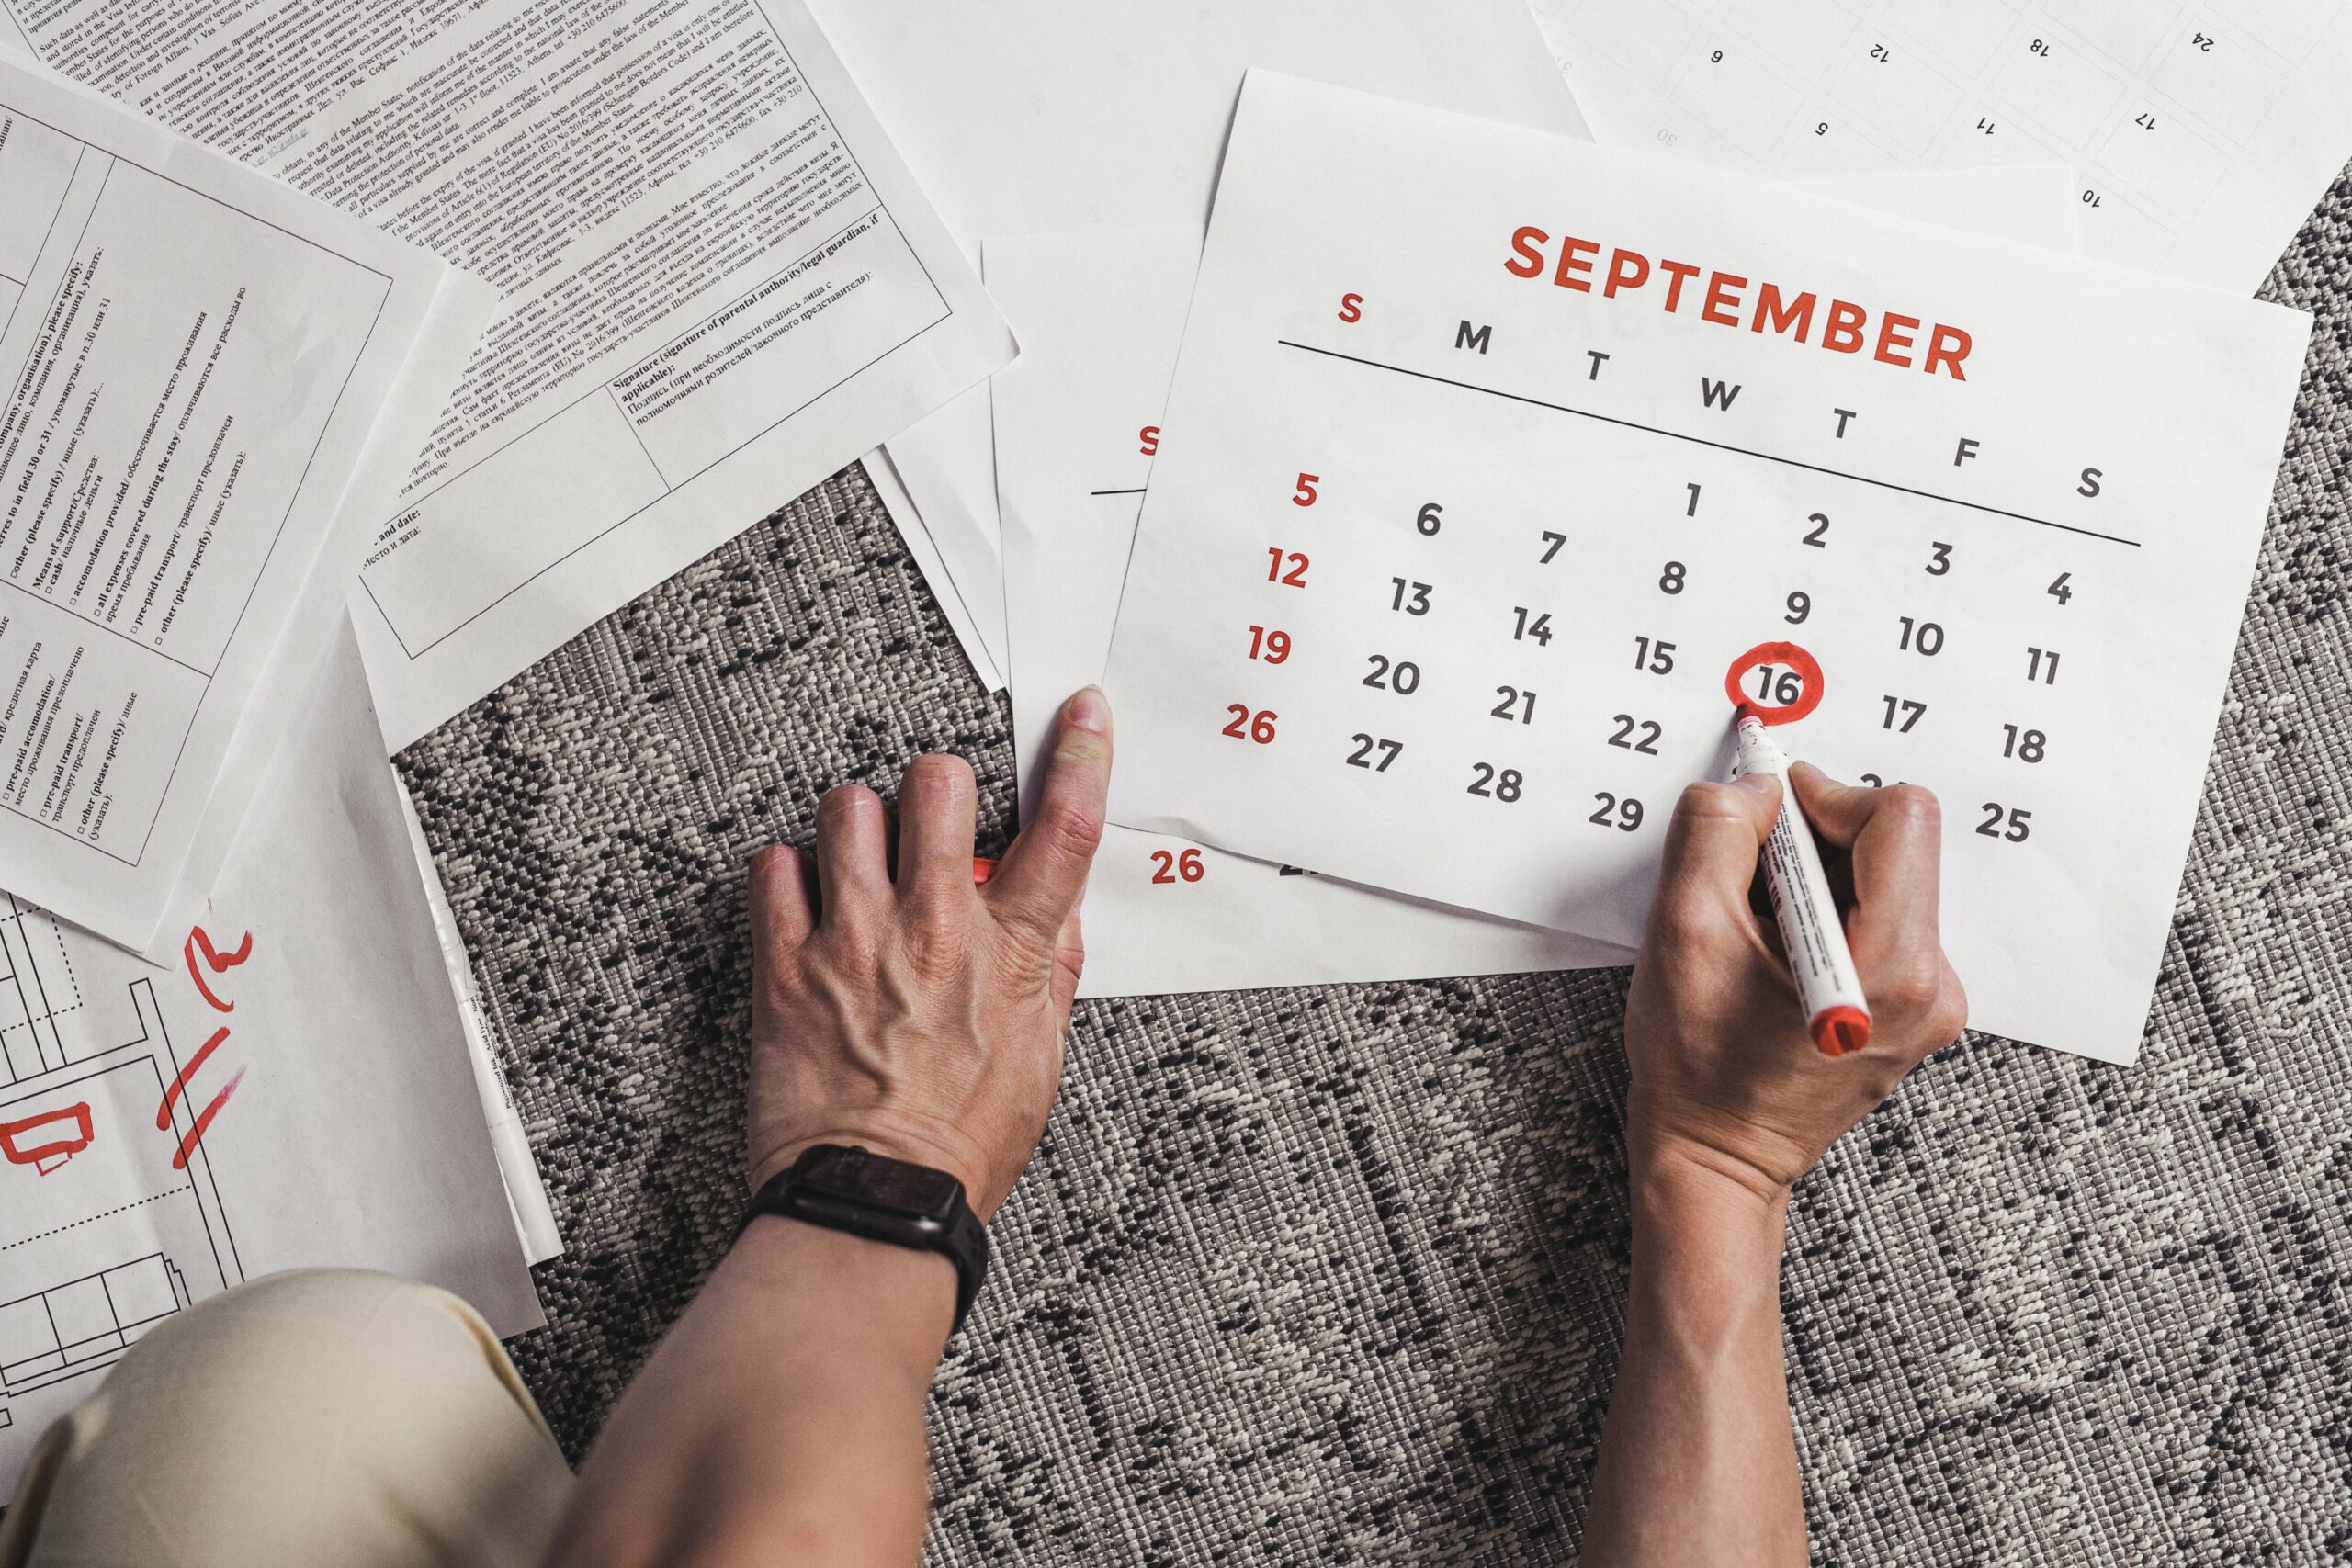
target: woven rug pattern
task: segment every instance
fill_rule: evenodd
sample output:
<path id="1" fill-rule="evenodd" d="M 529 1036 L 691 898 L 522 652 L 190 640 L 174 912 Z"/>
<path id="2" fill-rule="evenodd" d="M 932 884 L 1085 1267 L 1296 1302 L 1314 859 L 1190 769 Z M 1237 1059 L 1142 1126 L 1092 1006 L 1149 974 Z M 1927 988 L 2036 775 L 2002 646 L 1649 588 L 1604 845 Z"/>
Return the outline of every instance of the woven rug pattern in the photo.
<path id="1" fill-rule="evenodd" d="M 2352 1559 L 2352 922 L 2344 896 L 2352 754 L 2344 486 L 2352 436 L 2352 187 L 2338 184 L 2265 290 L 2320 316 L 2141 1063 L 2120 1069 L 1976 1035 L 1929 1062 L 1798 1190 L 1784 1286 L 1790 1371 L 1816 1561 L 1826 1563 L 2306 1563 Z M 996 1224 L 992 1281 L 941 1371 L 933 1405 L 936 1564 L 1572 1562 L 1620 1338 L 1628 1251 L 1623 1142 L 1622 971 L 1081 1004 L 1063 1092 L 1037 1159 Z M 748 974 L 741 868 L 762 843 L 808 840 L 817 795 L 851 779 L 890 792 L 903 762 L 927 749 L 962 752 L 980 773 L 984 848 L 1001 847 L 1013 819 L 1006 716 L 977 683 L 861 470 L 849 468 L 615 615 L 401 755 L 509 1061 L 571 1251 L 538 1275 L 551 1325 L 514 1347 L 534 1391 L 574 1454 L 718 1257 L 742 1199 L 740 1118 Z"/>

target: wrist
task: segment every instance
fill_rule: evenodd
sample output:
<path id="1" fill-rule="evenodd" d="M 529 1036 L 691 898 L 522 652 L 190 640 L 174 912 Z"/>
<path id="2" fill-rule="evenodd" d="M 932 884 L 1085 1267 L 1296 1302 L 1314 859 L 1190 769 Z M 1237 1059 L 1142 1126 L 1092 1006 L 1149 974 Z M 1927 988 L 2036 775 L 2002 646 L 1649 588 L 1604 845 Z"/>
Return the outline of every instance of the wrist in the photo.
<path id="1" fill-rule="evenodd" d="M 1650 1136 L 1629 1141 L 1629 1189 L 1636 1228 L 1660 1228 L 1722 1235 L 1770 1235 L 1776 1249 L 1792 1184 L 1782 1180 L 1757 1164 L 1713 1145 L 1673 1137 Z"/>
<path id="2" fill-rule="evenodd" d="M 1690 1160 L 1668 1154 L 1636 1166 L 1632 1178 L 1632 1299 L 1679 1325 L 1693 1346 L 1729 1343 L 1764 1321 L 1778 1321 L 1780 1272 L 1785 1237 L 1787 1191 L 1767 1192 L 1704 1160 Z"/>
<path id="3" fill-rule="evenodd" d="M 1721 1183 L 1743 1188 L 1763 1204 L 1784 1203 L 1797 1180 L 1817 1157 L 1818 1151 L 1802 1147 L 1788 1136 L 1746 1117 L 1726 1115 L 1682 1099 L 1644 1092 L 1645 1085 L 1634 1084 L 1628 1107 L 1627 1141 L 1629 1168 L 1637 1181 L 1649 1175 L 1676 1188 L 1707 1192 Z"/>
<path id="4" fill-rule="evenodd" d="M 820 1298 L 826 1308 L 892 1341 L 911 1357 L 935 1363 L 948 1337 L 957 1302 L 958 1276 L 954 1263 L 943 1255 L 905 1247 L 807 1223 L 783 1214 L 762 1214 L 752 1221 L 721 1261 L 720 1279 L 769 1298 Z"/>

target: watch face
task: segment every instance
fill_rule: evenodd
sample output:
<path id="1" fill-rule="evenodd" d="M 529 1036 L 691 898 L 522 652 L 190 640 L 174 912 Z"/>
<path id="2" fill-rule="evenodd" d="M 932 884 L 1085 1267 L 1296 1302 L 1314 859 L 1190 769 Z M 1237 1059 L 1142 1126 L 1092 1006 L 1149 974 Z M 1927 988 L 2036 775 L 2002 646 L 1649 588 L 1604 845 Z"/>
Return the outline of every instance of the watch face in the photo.
<path id="1" fill-rule="evenodd" d="M 960 1188 L 956 1179 L 943 1172 L 857 1151 L 829 1153 L 821 1164 L 806 1173 L 808 1182 L 867 1202 L 917 1215 L 945 1217 Z"/>

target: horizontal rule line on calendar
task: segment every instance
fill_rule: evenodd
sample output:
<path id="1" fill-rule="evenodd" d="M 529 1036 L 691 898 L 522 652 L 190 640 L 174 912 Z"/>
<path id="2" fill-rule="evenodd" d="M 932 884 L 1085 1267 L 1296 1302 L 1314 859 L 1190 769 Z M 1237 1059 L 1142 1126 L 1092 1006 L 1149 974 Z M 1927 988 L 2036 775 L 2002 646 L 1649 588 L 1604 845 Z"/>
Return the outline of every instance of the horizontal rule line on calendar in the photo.
<path id="1" fill-rule="evenodd" d="M 1828 476 L 2134 548 L 2140 547 L 2141 541 L 1797 459 L 1622 418 L 1290 340 L 1276 339 L 1280 346 L 1688 443 Z"/>

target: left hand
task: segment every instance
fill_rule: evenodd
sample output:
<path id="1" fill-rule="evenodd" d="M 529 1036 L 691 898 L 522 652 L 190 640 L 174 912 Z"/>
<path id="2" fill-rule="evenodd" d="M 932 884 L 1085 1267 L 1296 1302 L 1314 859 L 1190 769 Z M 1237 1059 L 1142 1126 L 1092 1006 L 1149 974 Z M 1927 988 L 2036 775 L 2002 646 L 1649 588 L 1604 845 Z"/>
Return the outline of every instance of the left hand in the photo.
<path id="1" fill-rule="evenodd" d="M 956 1175 L 983 1222 L 996 1211 L 1035 1150 L 1057 1086 L 1069 1015 L 1083 957 L 1077 908 L 1102 829 L 1112 755 L 1111 716 L 1104 694 L 1090 686 L 1062 708 L 1037 810 L 986 886 L 973 885 L 976 785 L 969 764 L 951 755 L 922 755 L 906 769 L 899 795 L 896 881 L 888 863 L 888 815 L 874 792 L 853 784 L 831 790 L 820 804 L 815 860 L 820 896 L 813 907 L 799 852 L 774 845 L 752 859 L 749 894 L 754 963 L 752 1038 L 746 1113 L 751 1179 L 755 1189 L 813 1144 L 847 1144 Z"/>

